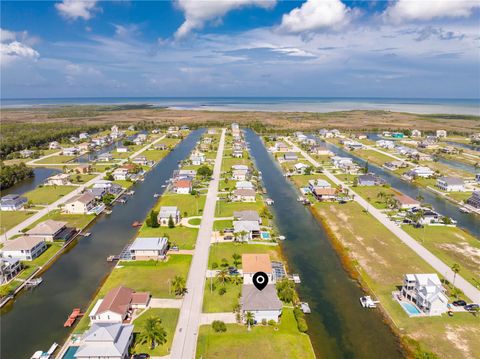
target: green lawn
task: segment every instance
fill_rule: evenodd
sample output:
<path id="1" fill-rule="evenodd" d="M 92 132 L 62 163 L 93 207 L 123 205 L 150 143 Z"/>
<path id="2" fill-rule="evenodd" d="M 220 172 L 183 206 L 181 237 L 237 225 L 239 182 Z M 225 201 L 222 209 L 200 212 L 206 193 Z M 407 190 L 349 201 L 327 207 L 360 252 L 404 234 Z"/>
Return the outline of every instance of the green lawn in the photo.
<path id="1" fill-rule="evenodd" d="M 367 160 L 370 162 L 382 166 L 385 162 L 389 162 L 394 160 L 394 158 L 390 156 L 378 152 L 373 150 L 358 150 L 354 151 L 354 155 L 355 154 L 362 158 Z"/>
<path id="2" fill-rule="evenodd" d="M 233 228 L 233 220 L 217 220 L 215 221 L 214 222 L 214 227 L 213 225 L 214 230 L 220 231 L 229 228 Z"/>
<path id="3" fill-rule="evenodd" d="M 274 246 L 258 244 L 251 244 L 236 242 L 231 243 L 222 243 L 212 244 L 210 247 L 209 264 L 209 268 L 212 268 L 212 263 L 216 262 L 219 266 L 222 263 L 222 259 L 227 259 L 229 265 L 233 265 L 232 255 L 236 253 L 241 255 L 245 253 L 265 253 L 269 254 L 271 260 L 281 260 L 281 256 L 279 246 Z M 241 263 L 238 267 L 241 268 Z"/>
<path id="4" fill-rule="evenodd" d="M 0 234 L 2 234 L 6 231 L 12 228 L 25 220 L 36 212 L 24 211 L 0 211 L 0 224 L 1 222 L 0 230 Z"/>
<path id="5" fill-rule="evenodd" d="M 171 347 L 179 315 L 179 310 L 171 308 L 151 308 L 141 314 L 141 316 L 134 320 L 134 342 L 131 350 L 131 354 L 146 353 L 150 354 L 152 356 L 163 356 L 169 354 L 169 350 Z M 164 345 L 156 346 L 152 351 L 149 344 L 141 344 L 137 342 L 138 336 L 141 332 L 146 319 L 152 316 L 159 317 L 162 321 L 161 325 L 165 330 L 167 334 L 167 341 Z"/>
<path id="6" fill-rule="evenodd" d="M 92 174 L 72 174 L 70 177 L 71 182 L 77 184 L 83 184 L 91 180 L 97 176 L 98 175 Z M 79 180 L 76 179 L 78 178 Z"/>
<path id="7" fill-rule="evenodd" d="M 64 221 L 68 222 L 68 226 L 82 229 L 93 220 L 97 216 L 93 215 L 73 214 L 62 214 L 59 210 L 55 210 L 50 212 L 26 228 L 27 231 L 32 228 L 38 224 L 45 221 L 49 219 L 59 221 Z"/>
<path id="8" fill-rule="evenodd" d="M 181 249 L 194 249 L 198 234 L 198 229 L 178 226 L 174 228 L 169 228 L 165 226 L 164 227 L 152 228 L 143 225 L 139 232 L 138 236 L 143 237 L 162 237 L 167 236 L 172 245 L 176 245 Z"/>
<path id="9" fill-rule="evenodd" d="M 237 211 L 248 210 L 255 210 L 260 212 L 264 204 L 261 198 L 261 196 L 257 195 L 256 202 L 235 202 L 217 201 L 216 206 L 215 217 L 233 217 L 233 212 Z"/>
<path id="10" fill-rule="evenodd" d="M 188 222 L 191 225 L 196 225 L 196 226 L 201 224 L 201 218 L 191 218 L 193 219 L 189 219 Z"/>
<path id="11" fill-rule="evenodd" d="M 243 165 L 252 166 L 252 161 L 249 159 L 243 158 L 239 158 L 225 157 L 222 160 L 221 172 L 229 171 L 233 165 Z"/>
<path id="12" fill-rule="evenodd" d="M 298 331 L 292 309 L 284 308 L 280 324 L 277 331 L 275 327 L 267 326 L 254 326 L 251 331 L 247 331 L 246 326 L 237 324 L 227 324 L 227 331 L 223 333 L 218 333 L 214 332 L 210 325 L 201 326 L 198 340 L 196 357 L 205 359 L 228 358 L 297 358 L 307 359 L 315 357 L 308 334 L 303 334 Z"/>
<path id="13" fill-rule="evenodd" d="M 378 198 L 378 194 L 382 192 L 388 195 L 394 195 L 397 193 L 392 189 L 388 187 L 380 186 L 358 186 L 350 188 L 359 195 L 366 200 L 369 198 L 369 203 L 375 207 L 381 209 L 385 209 L 386 207 L 385 202 L 385 198 Z"/>
<path id="14" fill-rule="evenodd" d="M 117 184 L 124 188 L 131 188 L 129 187 L 133 186 L 134 182 L 130 181 L 122 180 L 114 180 L 112 182 Z"/>
<path id="15" fill-rule="evenodd" d="M 472 196 L 472 192 L 450 192 L 449 191 L 448 196 L 455 200 L 460 202 L 465 201 Z"/>
<path id="16" fill-rule="evenodd" d="M 158 210 L 163 206 L 177 206 L 180 211 L 182 216 L 184 217 L 201 215 L 203 208 L 205 204 L 206 196 L 201 194 L 198 198 L 196 196 L 188 194 L 172 194 L 164 193 L 161 197 L 157 204 L 156 203 L 155 209 Z"/>
<path id="17" fill-rule="evenodd" d="M 325 175 L 319 174 L 313 174 L 309 175 L 297 175 L 290 177 L 297 187 L 307 187 L 310 180 L 319 179 L 325 180 L 330 183 L 332 187 L 336 187 L 335 186 L 332 181 L 328 179 Z"/>
<path id="18" fill-rule="evenodd" d="M 144 151 L 141 155 L 143 155 L 149 160 L 158 161 L 164 158 L 169 152 L 168 150 L 146 150 L 148 151 Z"/>
<path id="19" fill-rule="evenodd" d="M 73 156 L 55 155 L 57 156 L 52 156 L 47 158 L 41 159 L 40 160 L 35 162 L 37 164 L 50 164 L 67 163 L 75 159 L 76 157 L 77 156 Z"/>
<path id="20" fill-rule="evenodd" d="M 25 194 L 25 197 L 34 204 L 50 204 L 56 201 L 65 195 L 78 188 L 74 186 L 42 186 L 44 187 L 39 187 Z"/>
<path id="21" fill-rule="evenodd" d="M 207 278 L 205 285 L 205 291 L 204 296 L 203 307 L 202 311 L 205 313 L 226 312 L 232 312 L 234 308 L 239 302 L 239 298 L 241 294 L 242 285 L 240 284 L 236 285 L 231 283 L 226 283 L 225 286 L 219 284 L 215 278 Z M 222 295 L 219 294 L 219 289 L 223 287 L 228 291 Z"/>

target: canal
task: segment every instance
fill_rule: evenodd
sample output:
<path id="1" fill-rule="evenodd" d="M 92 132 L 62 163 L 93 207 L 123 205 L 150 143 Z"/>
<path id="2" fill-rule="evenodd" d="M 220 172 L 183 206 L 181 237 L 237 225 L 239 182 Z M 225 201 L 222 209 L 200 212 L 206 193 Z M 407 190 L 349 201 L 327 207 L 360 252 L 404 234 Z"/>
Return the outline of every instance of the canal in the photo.
<path id="1" fill-rule="evenodd" d="M 478 219 L 474 213 L 469 214 L 460 212 L 456 205 L 436 194 L 402 179 L 388 170 L 376 165 L 369 163 L 369 170 L 383 179 L 393 188 L 413 198 L 417 198 L 418 196 L 422 196 L 425 203 L 431 204 L 436 211 L 440 213 L 456 220 L 459 227 L 466 230 L 478 238 L 480 238 L 480 227 Z M 352 153 L 329 143 L 325 143 L 328 149 L 338 155 L 351 158 L 363 168 L 367 161 Z"/>
<path id="2" fill-rule="evenodd" d="M 106 262 L 106 257 L 111 254 L 118 254 L 127 243 L 134 237 L 137 230 L 130 225 L 135 220 L 143 220 L 157 200 L 152 194 L 163 192 L 162 184 L 171 177 L 174 170 L 178 168 L 178 162 L 186 158 L 200 138 L 203 130 L 195 130 L 145 176 L 145 180 L 131 187 L 136 193 L 124 204 L 116 204 L 111 215 L 101 215 L 88 230 L 91 234 L 90 237 L 80 239 L 65 253 L 42 275 L 43 282 L 37 289 L 20 294 L 12 304 L 5 306 L 1 313 L 1 358 L 28 358 L 37 350 L 47 350 L 53 342 L 63 342 L 72 330 L 62 326 L 73 307 L 87 308 L 98 287 L 112 269 L 112 264 Z"/>
<path id="3" fill-rule="evenodd" d="M 3 196 L 10 194 L 15 194 L 22 195 L 27 192 L 35 189 L 39 185 L 43 183 L 47 178 L 53 175 L 61 172 L 60 170 L 52 168 L 35 167 L 33 169 L 34 173 L 34 177 L 25 179 L 11 187 L 1 191 Z"/>
<path id="4" fill-rule="evenodd" d="M 288 262 L 290 271 L 301 275 L 302 283 L 299 287 L 300 298 L 310 304 L 312 314 L 307 315 L 310 336 L 317 358 L 399 358 L 403 356 L 396 338 L 384 322 L 378 311 L 366 310 L 361 307 L 359 299 L 363 294 L 362 290 L 343 268 L 339 258 L 332 246 L 325 230 L 306 207 L 297 202 L 298 193 L 291 183 L 285 179 L 278 165 L 266 150 L 259 137 L 252 130 L 246 130 L 246 138 L 258 170 L 262 172 L 263 181 L 269 196 L 276 203 L 273 207 L 280 233 L 288 239 L 282 244 L 283 253 Z"/>

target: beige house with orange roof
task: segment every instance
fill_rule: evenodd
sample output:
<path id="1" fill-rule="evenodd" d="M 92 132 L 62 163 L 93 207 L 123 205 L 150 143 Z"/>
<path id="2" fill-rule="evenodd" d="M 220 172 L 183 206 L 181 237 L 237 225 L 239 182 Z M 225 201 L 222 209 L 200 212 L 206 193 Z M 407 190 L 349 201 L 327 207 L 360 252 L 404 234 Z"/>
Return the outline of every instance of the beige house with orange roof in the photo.
<path id="1" fill-rule="evenodd" d="M 273 271 L 271 262 L 268 254 L 242 254 L 242 264 L 243 278 L 244 284 L 253 284 L 253 275 L 258 272 L 264 272 L 268 277 L 269 283 L 274 283 L 275 279 L 273 275 Z"/>

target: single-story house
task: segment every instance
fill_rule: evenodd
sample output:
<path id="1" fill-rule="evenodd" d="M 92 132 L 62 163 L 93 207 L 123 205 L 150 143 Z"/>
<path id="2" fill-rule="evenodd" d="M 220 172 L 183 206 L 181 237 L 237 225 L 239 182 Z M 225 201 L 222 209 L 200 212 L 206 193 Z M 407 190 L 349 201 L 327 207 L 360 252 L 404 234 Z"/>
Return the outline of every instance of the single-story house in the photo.
<path id="1" fill-rule="evenodd" d="M 79 347 L 74 355 L 75 359 L 91 359 L 95 358 L 110 359 L 126 359 L 130 357 L 129 350 L 133 340 L 133 333 L 134 325 L 129 324 L 111 323 L 94 323 L 84 335 L 82 336 Z"/>
<path id="2" fill-rule="evenodd" d="M 327 147 L 319 145 L 316 145 L 311 147 L 310 152 L 316 154 L 320 156 L 328 156 L 332 155 L 332 153 Z"/>
<path id="3" fill-rule="evenodd" d="M 315 187 L 312 192 L 316 199 L 320 201 L 324 201 L 335 200 L 337 197 L 337 190 L 338 189 L 329 187 L 330 188 Z"/>
<path id="4" fill-rule="evenodd" d="M 154 147 L 155 150 L 167 150 L 168 148 L 169 147 L 165 144 L 161 143 L 159 144 L 155 144 Z"/>
<path id="5" fill-rule="evenodd" d="M 238 237 L 239 241 L 245 241 L 260 237 L 260 226 L 258 221 L 237 220 L 239 221 L 233 221 L 234 232 Z"/>
<path id="6" fill-rule="evenodd" d="M 466 200 L 466 203 L 474 207 L 475 208 L 480 208 L 480 191 L 474 191 L 470 197 Z"/>
<path id="7" fill-rule="evenodd" d="M 259 223 L 260 225 L 262 222 L 262 220 L 257 211 L 253 210 L 245 210 L 241 211 L 234 211 L 233 215 L 234 219 L 242 221 L 255 221 Z"/>
<path id="8" fill-rule="evenodd" d="M 252 182 L 248 181 L 237 181 L 235 185 L 236 189 L 253 189 L 255 188 Z"/>
<path id="9" fill-rule="evenodd" d="M 6 284 L 16 276 L 23 268 L 22 264 L 18 258 L 0 257 L 0 285 Z"/>
<path id="10" fill-rule="evenodd" d="M 80 194 L 75 196 L 65 203 L 64 210 L 66 213 L 75 214 L 86 214 L 91 213 L 95 206 L 95 197 L 91 193 L 85 192 L 87 193 Z"/>
<path id="11" fill-rule="evenodd" d="M 444 191 L 451 192 L 464 192 L 465 190 L 464 181 L 462 178 L 456 177 L 441 177 L 437 179 L 436 186 L 440 189 Z"/>
<path id="12" fill-rule="evenodd" d="M 233 199 L 234 201 L 245 202 L 255 202 L 256 198 L 256 194 L 255 190 L 251 189 L 236 189 L 233 193 Z"/>
<path id="13" fill-rule="evenodd" d="M 411 132 L 411 137 L 421 137 L 422 135 L 421 131 L 416 129 L 413 129 Z"/>
<path id="14" fill-rule="evenodd" d="M 118 168 L 113 171 L 112 175 L 115 181 L 116 180 L 127 180 L 131 178 L 131 175 L 128 169 L 123 167 L 119 168 Z"/>
<path id="15" fill-rule="evenodd" d="M 32 156 L 34 152 L 34 151 L 26 149 L 21 151 L 20 152 L 20 156 L 23 158 L 27 158 Z"/>
<path id="16" fill-rule="evenodd" d="M 378 184 L 379 182 L 379 178 L 371 174 L 364 174 L 366 175 L 361 175 L 357 177 L 357 182 L 359 186 L 374 186 Z"/>
<path id="17" fill-rule="evenodd" d="M 61 186 L 70 185 L 71 183 L 70 178 L 70 174 L 60 173 L 50 177 L 46 180 L 45 185 L 52 185 Z"/>
<path id="18" fill-rule="evenodd" d="M 132 260 L 147 260 L 154 259 L 152 260 L 164 259 L 167 252 L 168 246 L 168 239 L 164 237 L 137 237 L 131 245 L 129 249 Z"/>
<path id="19" fill-rule="evenodd" d="M 141 165 L 148 165 L 149 161 L 147 160 L 146 156 L 138 156 L 132 159 L 132 161 L 133 163 Z"/>
<path id="20" fill-rule="evenodd" d="M 275 283 L 274 273 L 270 259 L 270 256 L 267 254 L 242 254 L 242 262 L 243 284 L 253 284 L 253 277 L 255 273 L 260 272 L 264 272 L 268 277 L 269 283 Z"/>
<path id="21" fill-rule="evenodd" d="M 62 150 L 62 154 L 65 156 L 74 156 L 79 154 L 79 149 L 75 147 L 71 147 L 69 148 L 63 148 Z"/>
<path id="22" fill-rule="evenodd" d="M 74 171 L 81 174 L 88 174 L 91 170 L 91 165 L 89 164 L 81 164 L 76 167 L 75 167 Z"/>
<path id="23" fill-rule="evenodd" d="M 294 152 L 288 152 L 283 155 L 283 160 L 286 161 L 297 161 L 298 159 L 298 155 Z"/>
<path id="24" fill-rule="evenodd" d="M 397 200 L 400 209 L 409 209 L 420 206 L 420 202 L 406 195 L 402 194 L 395 194 L 394 198 Z"/>
<path id="25" fill-rule="evenodd" d="M 395 161 L 387 162 L 383 164 L 383 168 L 384 167 L 392 171 L 394 171 L 400 168 L 408 167 L 408 165 L 406 162 L 397 160 Z"/>
<path id="26" fill-rule="evenodd" d="M 69 140 L 71 143 L 75 143 L 79 141 L 79 138 L 74 136 L 71 136 L 69 139 Z"/>
<path id="27" fill-rule="evenodd" d="M 447 131 L 445 130 L 437 130 L 436 133 L 436 137 L 439 138 L 446 138 L 447 136 Z"/>
<path id="28" fill-rule="evenodd" d="M 37 257 L 47 249 L 47 247 L 44 239 L 40 237 L 26 236 L 22 236 L 11 240 L 7 240 L 1 250 L 3 257 L 17 258 L 20 260 L 25 260 L 29 261 L 34 259 Z"/>
<path id="29" fill-rule="evenodd" d="M 113 160 L 113 155 L 111 153 L 107 152 L 105 153 L 103 153 L 97 156 L 97 161 L 102 162 L 109 162 Z"/>
<path id="30" fill-rule="evenodd" d="M 193 188 L 192 181 L 187 179 L 182 179 L 174 182 L 173 188 L 173 192 L 177 193 L 178 194 L 190 194 Z"/>
<path id="31" fill-rule="evenodd" d="M 274 146 L 276 152 L 287 152 L 289 148 L 284 142 L 276 142 Z"/>
<path id="32" fill-rule="evenodd" d="M 331 159 L 332 163 L 335 167 L 339 168 L 342 166 L 348 165 L 352 165 L 353 164 L 353 160 L 349 157 L 333 156 Z"/>
<path id="33" fill-rule="evenodd" d="M 3 211 L 15 211 L 23 209 L 26 204 L 28 203 L 28 199 L 17 194 L 10 194 L 1 198 L 0 203 L 0 209 Z"/>
<path id="34" fill-rule="evenodd" d="M 127 153 L 128 151 L 128 147 L 124 146 L 118 146 L 116 149 L 117 153 Z"/>
<path id="35" fill-rule="evenodd" d="M 239 149 L 234 149 L 232 152 L 232 157 L 235 158 L 243 158 L 243 150 Z"/>
<path id="36" fill-rule="evenodd" d="M 402 296 L 414 303 L 423 313 L 431 316 L 444 314 L 448 309 L 448 298 L 445 293 L 447 292 L 443 287 L 437 274 L 406 274 L 404 277 L 404 283 L 401 289 Z"/>
<path id="37" fill-rule="evenodd" d="M 59 143 L 57 141 L 53 141 L 49 143 L 49 149 L 59 149 L 60 147 Z"/>
<path id="38" fill-rule="evenodd" d="M 300 163 L 296 163 L 294 166 L 296 173 L 300 174 L 304 174 L 307 168 L 309 168 L 309 166 L 303 163 L 299 162 Z"/>
<path id="39" fill-rule="evenodd" d="M 185 179 L 190 180 L 192 180 L 196 178 L 197 172 L 196 170 L 182 169 L 174 171 L 173 178 L 175 178 L 177 180 Z"/>
<path id="40" fill-rule="evenodd" d="M 175 206 L 162 206 L 160 209 L 158 216 L 158 223 L 162 226 L 168 226 L 169 218 L 171 217 L 175 226 L 179 223 L 181 218 L 179 209 Z"/>
<path id="41" fill-rule="evenodd" d="M 433 176 L 435 172 L 429 168 L 427 167 L 416 167 L 407 172 L 406 175 L 412 178 L 428 178 Z"/>
<path id="42" fill-rule="evenodd" d="M 312 193 L 315 188 L 331 188 L 331 184 L 326 180 L 322 179 L 314 179 L 308 181 L 308 187 Z"/>
<path id="43" fill-rule="evenodd" d="M 265 319 L 267 321 L 273 320 L 277 322 L 281 314 L 283 305 L 277 295 L 276 289 L 273 284 L 269 284 L 261 291 L 251 284 L 244 284 L 242 287 L 242 296 L 240 300 L 240 304 L 243 318 L 245 318 L 247 312 L 253 313 L 256 322 L 261 322 Z"/>
<path id="44" fill-rule="evenodd" d="M 36 225 L 36 226 L 25 233 L 29 236 L 40 237 L 47 241 L 51 242 L 55 240 L 61 240 L 65 241 L 71 239 L 76 233 L 76 229 L 71 227 L 67 227 L 67 222 L 53 220 L 49 219 Z"/>

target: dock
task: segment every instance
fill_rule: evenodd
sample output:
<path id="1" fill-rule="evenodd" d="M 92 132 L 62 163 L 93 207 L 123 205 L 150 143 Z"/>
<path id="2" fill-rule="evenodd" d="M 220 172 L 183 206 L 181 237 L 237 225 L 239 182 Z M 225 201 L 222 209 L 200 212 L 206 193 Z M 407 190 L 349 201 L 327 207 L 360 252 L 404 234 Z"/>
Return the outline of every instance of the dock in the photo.
<path id="1" fill-rule="evenodd" d="M 81 309 L 79 308 L 74 308 L 72 312 L 64 324 L 64 327 L 71 327 L 74 323 L 77 318 L 84 315 L 81 313 Z"/>
<path id="2" fill-rule="evenodd" d="M 308 314 L 312 313 L 311 312 L 311 310 L 308 303 L 306 302 L 301 302 L 300 305 L 300 307 L 303 313 Z"/>

